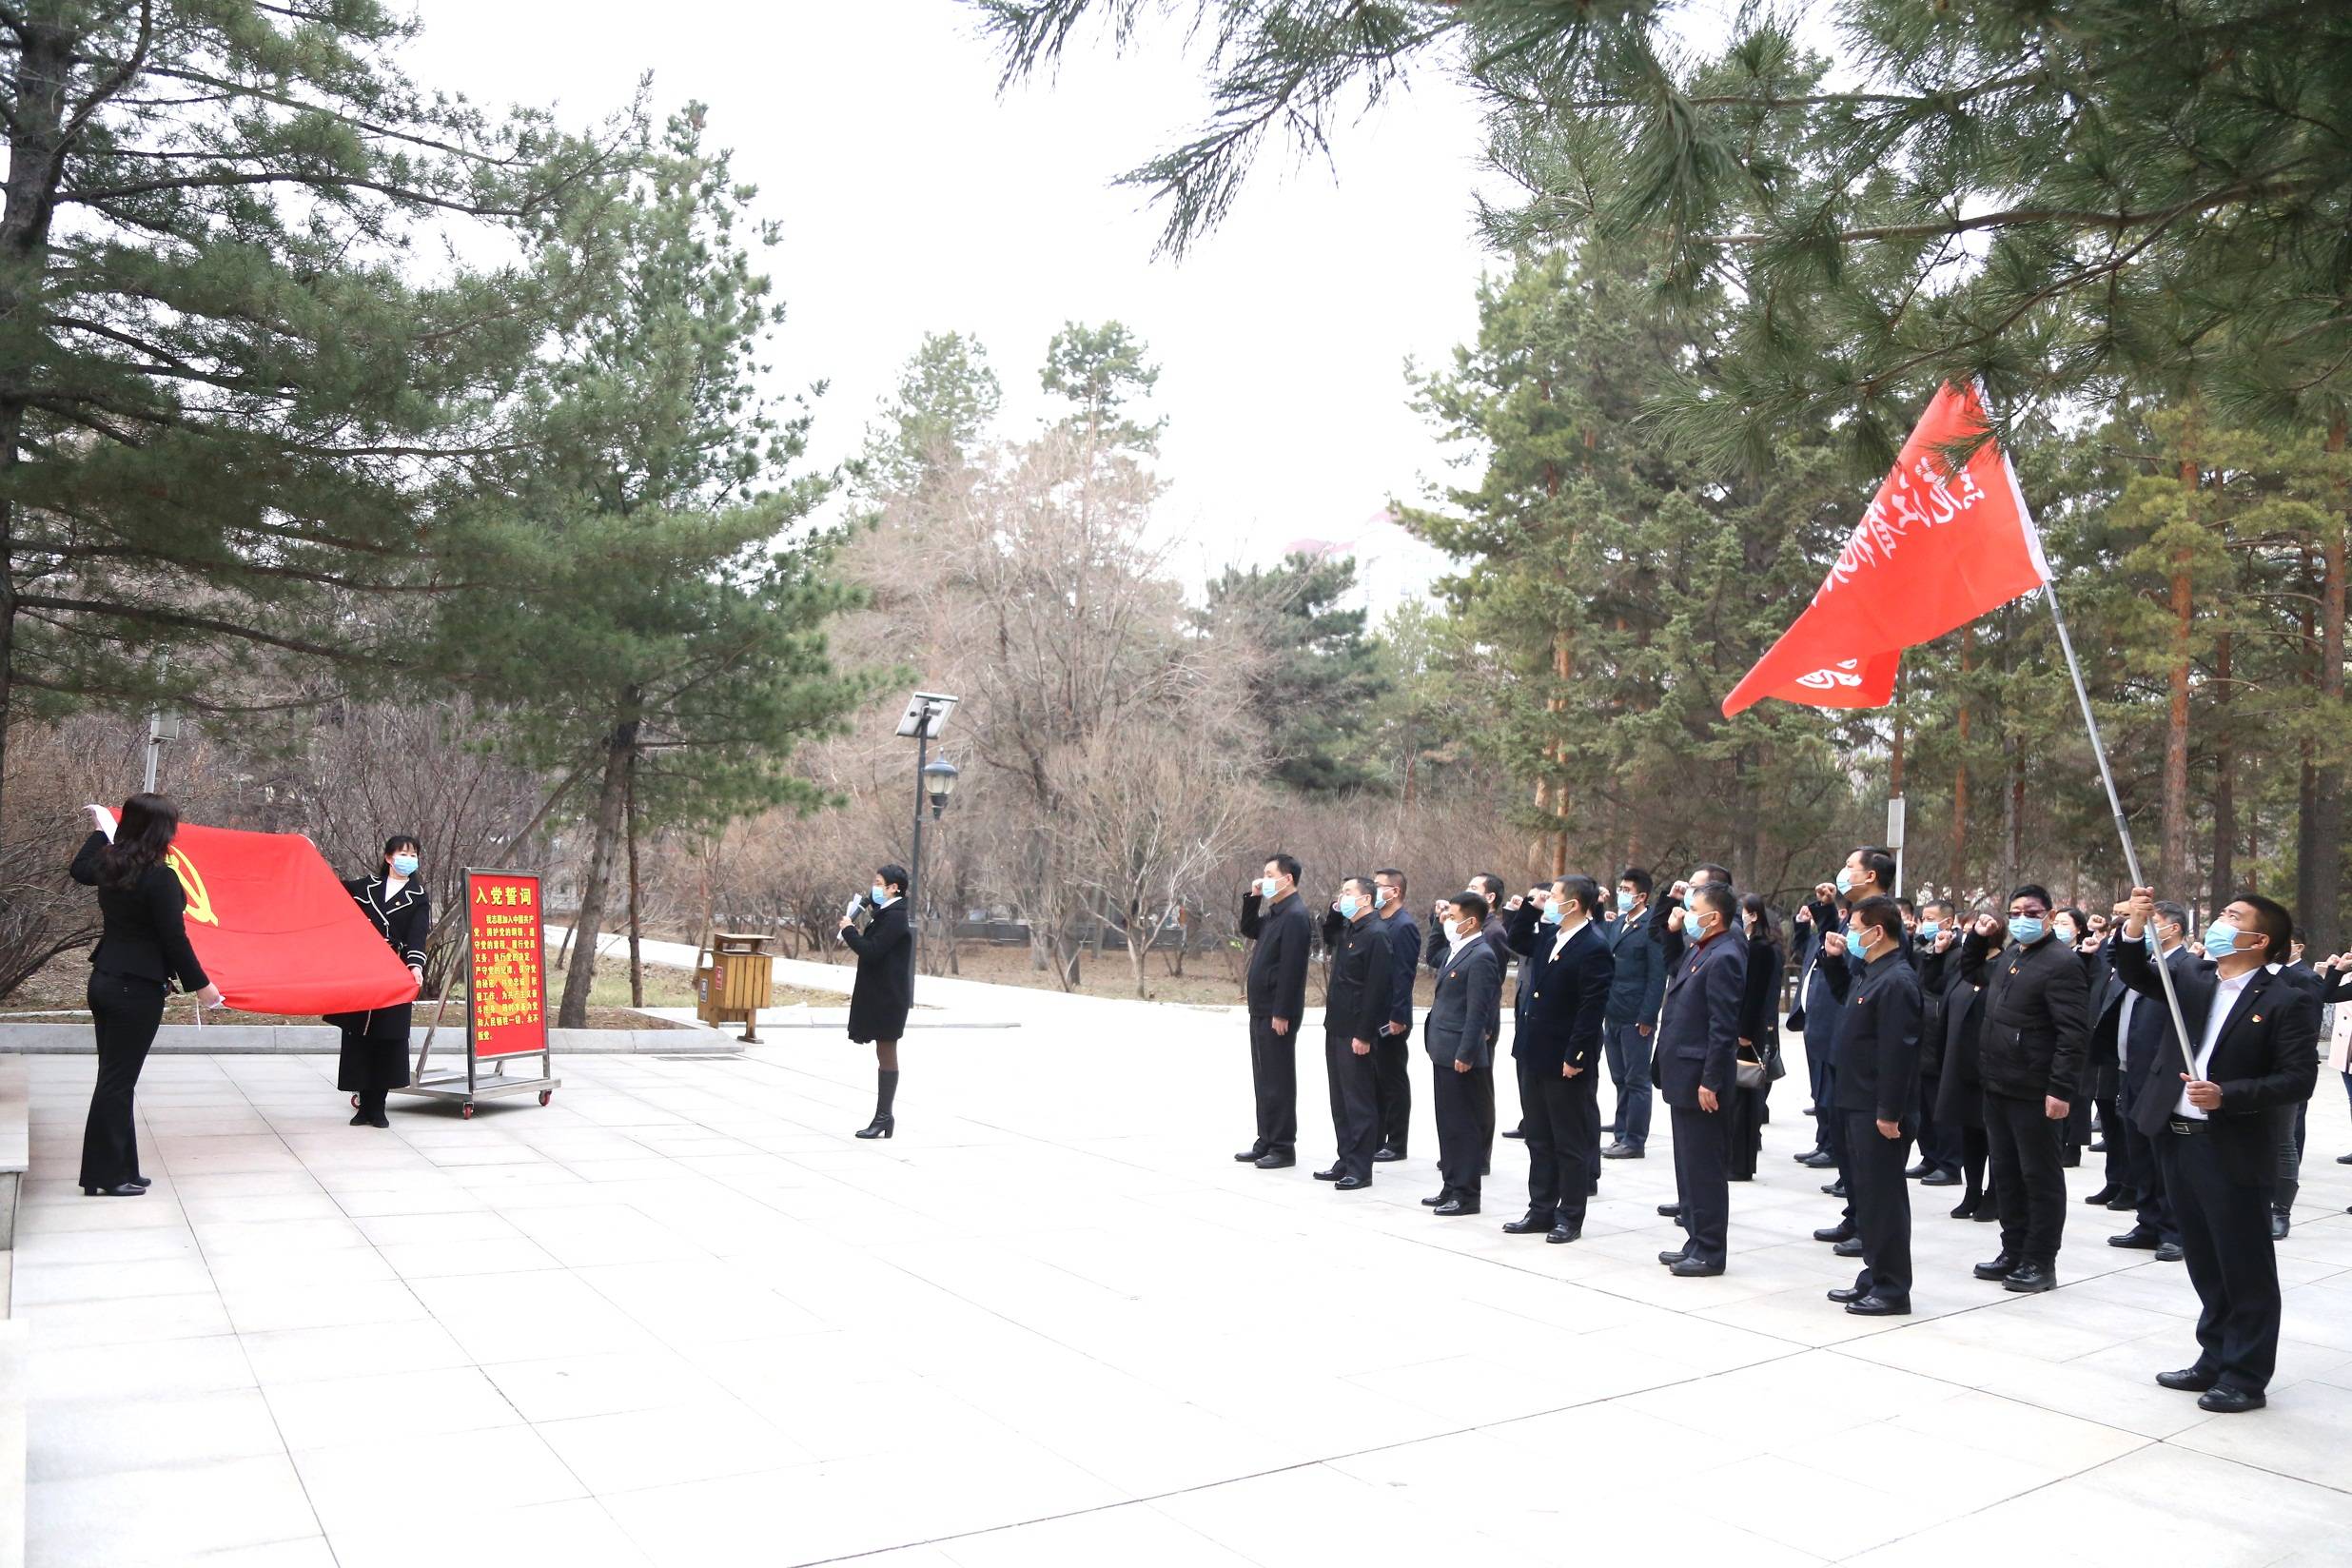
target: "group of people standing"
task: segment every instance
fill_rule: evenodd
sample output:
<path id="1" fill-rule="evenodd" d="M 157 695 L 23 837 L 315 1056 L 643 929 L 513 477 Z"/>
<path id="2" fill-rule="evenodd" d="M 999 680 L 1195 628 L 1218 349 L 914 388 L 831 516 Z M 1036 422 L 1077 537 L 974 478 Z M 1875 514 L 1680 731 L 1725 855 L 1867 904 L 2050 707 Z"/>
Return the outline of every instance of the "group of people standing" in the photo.
<path id="1" fill-rule="evenodd" d="M 1891 1317 L 1911 1311 L 1911 1183 L 1966 1187 L 1953 1217 L 1999 1223 L 2000 1249 L 1973 1274 L 2021 1295 L 2054 1289 L 2068 1199 L 2065 1171 L 2087 1148 L 2107 1154 L 2107 1183 L 2087 1201 L 2135 1216 L 2108 1244 L 2183 1262 L 2201 1301 L 2197 1361 L 2157 1379 L 2222 1413 L 2259 1408 L 2275 1362 L 2282 1306 L 2273 1243 L 2286 1234 L 2305 1106 L 2316 1079 L 2322 1005 L 2352 1001 L 2352 956 L 2303 966 L 2286 908 L 2252 893 L 2230 902 L 2192 947 L 2185 910 L 2141 889 L 2099 916 L 2058 907 L 2041 885 L 2016 887 L 2002 913 L 1897 898 L 1892 854 L 1861 846 L 1797 915 L 1796 994 L 1785 1026 L 1805 1040 L 1816 1140 L 1798 1161 L 1833 1172 L 1844 1214 L 1813 1235 L 1861 1264 L 1853 1284 L 1828 1293 L 1851 1314 Z M 1346 1192 L 1369 1186 L 1376 1165 L 1405 1159 L 1411 1107 L 1409 1050 L 1417 965 L 1437 974 L 1421 1027 L 1438 1127 L 1441 1190 L 1421 1202 L 1447 1219 L 1480 1213 L 1496 1131 L 1494 1077 L 1508 970 L 1518 962 L 1511 1051 L 1528 1154 L 1528 1207 L 1503 1230 L 1576 1243 L 1606 1161 L 1645 1158 L 1656 1095 L 1667 1104 L 1676 1200 L 1659 1208 L 1685 1235 L 1658 1260 L 1676 1278 L 1725 1271 L 1731 1183 L 1753 1179 L 1771 1084 L 1783 1074 L 1779 1005 L 1787 968 L 1766 901 L 1735 893 L 1726 869 L 1704 864 L 1655 900 L 1649 872 L 1627 867 L 1608 896 L 1594 878 L 1573 874 L 1510 898 L 1490 873 L 1435 904 L 1424 941 L 1398 870 L 1344 877 L 1321 919 L 1308 911 L 1295 857 L 1273 855 L 1242 900 L 1257 1137 L 1235 1159 L 1272 1170 L 1296 1163 L 1296 1043 L 1317 929 L 1330 959 L 1323 1039 L 1338 1159 L 1316 1175 Z M 1597 1086 L 1605 1069 L 1617 1090 L 1605 1146 Z"/>

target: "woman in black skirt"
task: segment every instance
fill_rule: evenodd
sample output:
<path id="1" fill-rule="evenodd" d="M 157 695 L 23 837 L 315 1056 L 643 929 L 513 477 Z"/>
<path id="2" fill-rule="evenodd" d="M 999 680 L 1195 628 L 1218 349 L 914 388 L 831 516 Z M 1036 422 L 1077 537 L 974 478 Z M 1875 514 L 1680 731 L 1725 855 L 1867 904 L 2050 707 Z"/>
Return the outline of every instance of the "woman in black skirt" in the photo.
<path id="1" fill-rule="evenodd" d="M 1738 1025 L 1739 1057 L 1764 1066 L 1765 1082 L 1754 1090 L 1735 1088 L 1726 1101 L 1727 1133 L 1730 1141 L 1728 1176 L 1735 1182 L 1754 1179 L 1768 1093 L 1779 1051 L 1778 1005 L 1783 977 L 1783 959 L 1769 909 L 1761 896 L 1751 893 L 1741 901 L 1748 945 L 1746 981 Z"/>
<path id="2" fill-rule="evenodd" d="M 117 825 L 101 806 L 88 808 L 93 828 L 69 869 L 74 882 L 97 888 L 104 931 L 93 955 L 88 996 L 96 1032 L 98 1070 L 86 1127 L 80 1180 L 86 1196 L 137 1196 L 151 1185 L 139 1171 L 135 1134 L 134 1090 L 159 1025 L 172 978 L 204 1006 L 220 1006 L 222 992 L 209 982 L 186 937 L 186 891 L 178 875 L 165 863 L 180 823 L 175 804 L 160 794 L 142 793 L 127 800 Z"/>
<path id="3" fill-rule="evenodd" d="M 841 923 L 838 935 L 858 957 L 848 1022 L 848 1037 L 856 1044 L 874 1044 L 877 1061 L 877 1106 L 872 1122 L 853 1135 L 860 1139 L 890 1138 L 894 1134 L 894 1096 L 899 1077 L 897 1048 L 911 1004 L 913 985 L 911 929 L 905 895 L 909 873 L 893 863 L 877 869 L 867 901 L 872 911 L 862 932 L 848 914 Z"/>
<path id="4" fill-rule="evenodd" d="M 349 1125 L 387 1128 L 386 1095 L 391 1088 L 407 1087 L 411 1070 L 407 1053 L 411 1021 L 410 1003 L 390 1008 L 330 1015 L 324 1020 L 342 1029 L 338 1088 L 359 1095 L 359 1107 Z M 344 882 L 343 886 L 421 985 L 430 918 L 429 895 L 418 875 L 421 845 L 412 835 L 395 834 L 384 843 L 381 875 Z"/>

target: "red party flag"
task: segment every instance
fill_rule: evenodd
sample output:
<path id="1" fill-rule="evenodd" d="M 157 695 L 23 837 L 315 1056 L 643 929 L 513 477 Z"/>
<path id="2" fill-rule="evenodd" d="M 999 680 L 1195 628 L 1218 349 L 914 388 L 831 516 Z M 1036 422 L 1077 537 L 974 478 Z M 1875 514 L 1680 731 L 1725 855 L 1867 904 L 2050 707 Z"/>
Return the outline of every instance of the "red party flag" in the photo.
<path id="1" fill-rule="evenodd" d="M 303 835 L 233 831 L 183 824 L 167 859 L 186 892 L 186 929 L 199 961 L 230 1008 L 254 1013 L 297 1016 L 391 1008 L 415 1000 L 418 981 L 357 904 L 312 842 Z"/>
<path id="2" fill-rule="evenodd" d="M 1905 444 L 1892 470 L 1849 538 L 1808 607 L 1722 702 L 1726 717 L 1768 696 L 1816 707 L 1875 707 L 1891 700 L 1902 651 L 1932 639 L 2050 581 L 2050 570 L 2012 468 L 1995 441 L 1985 438 L 1957 471 L 1946 461 L 1945 450 L 1985 436 L 1988 426 L 1976 390 L 1947 384 L 1939 390 Z"/>

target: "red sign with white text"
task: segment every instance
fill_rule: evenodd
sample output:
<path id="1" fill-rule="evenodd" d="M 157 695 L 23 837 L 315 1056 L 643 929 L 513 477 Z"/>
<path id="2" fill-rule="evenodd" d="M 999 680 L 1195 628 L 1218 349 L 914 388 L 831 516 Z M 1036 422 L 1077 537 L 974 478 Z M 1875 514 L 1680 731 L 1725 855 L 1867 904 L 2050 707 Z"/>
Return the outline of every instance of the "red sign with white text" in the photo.
<path id="1" fill-rule="evenodd" d="M 470 942 L 469 975 L 469 1025 L 475 1057 L 489 1058 L 545 1051 L 548 1048 L 544 997 L 540 880 L 531 873 L 467 871 L 465 893 Z"/>

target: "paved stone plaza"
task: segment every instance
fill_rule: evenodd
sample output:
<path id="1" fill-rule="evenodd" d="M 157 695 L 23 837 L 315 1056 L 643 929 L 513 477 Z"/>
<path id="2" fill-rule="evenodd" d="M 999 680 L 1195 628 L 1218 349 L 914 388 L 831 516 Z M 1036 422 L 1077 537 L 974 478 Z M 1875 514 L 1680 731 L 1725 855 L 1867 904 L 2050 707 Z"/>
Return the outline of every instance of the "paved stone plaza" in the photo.
<path id="1" fill-rule="evenodd" d="M 1800 1148 L 1801 1075 L 1782 1084 L 1758 1183 L 1734 1187 L 1732 1270 L 1717 1280 L 1669 1279 L 1653 1259 L 1676 1237 L 1653 1206 L 1672 1195 L 1662 1120 L 1648 1161 L 1612 1166 L 1580 1245 L 1502 1236 L 1525 1166 L 1520 1145 L 1499 1142 L 1482 1217 L 1436 1221 L 1416 1201 L 1436 1189 L 1425 1089 L 1411 1160 L 1349 1196 L 1309 1179 L 1330 1151 L 1318 1044 L 1302 1051 L 1302 1164 L 1271 1174 L 1232 1163 L 1250 1127 L 1245 1039 L 1232 1014 L 925 982 L 936 1021 L 1018 1025 L 912 1030 L 894 1142 L 853 1143 L 872 1106 L 871 1056 L 829 1029 L 785 1030 L 740 1059 L 575 1058 L 552 1106 L 495 1105 L 475 1119 L 396 1100 L 391 1131 L 349 1127 L 329 1058 L 155 1058 L 141 1091 L 147 1198 L 85 1200 L 72 1184 L 91 1058 L 33 1060 L 33 1178 L 18 1237 L 17 1310 L 32 1333 L 29 1527 L 34 1565 L 800 1564 L 856 1557 L 876 1568 L 1038 1568 L 1051 1564 L 1567 1563 L 1947 1564 L 2352 1563 L 2352 1166 L 2342 1090 L 2323 1077 L 2296 1232 L 2280 1249 L 2288 1336 L 2268 1412 L 2214 1418 L 2149 1379 L 2194 1357 L 2183 1270 L 2103 1244 L 2127 1217 L 2072 1205 L 2057 1293 L 2018 1298 L 1970 1278 L 1994 1229 L 1946 1218 L 1949 1191 L 1917 1191 L 1918 1317 L 1855 1321 L 1822 1299 L 1852 1270 L 1806 1234 L 1835 1215 Z M 847 985 L 847 970 L 793 965 L 794 982 Z"/>

